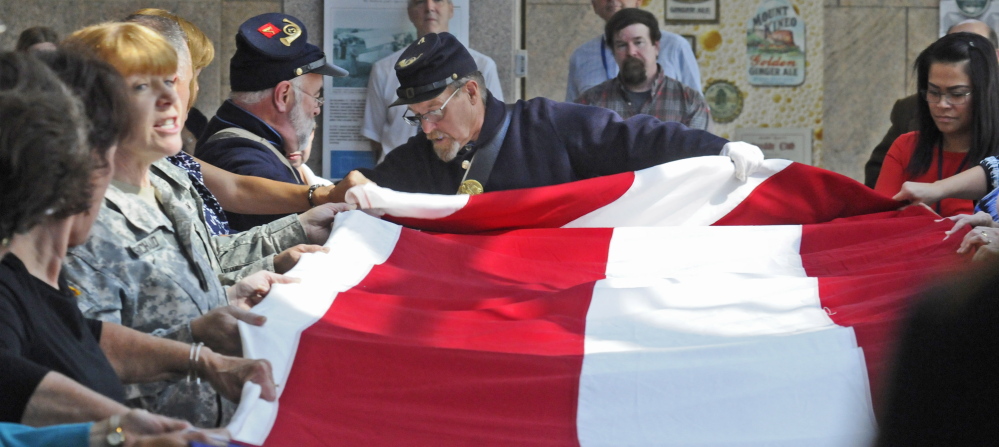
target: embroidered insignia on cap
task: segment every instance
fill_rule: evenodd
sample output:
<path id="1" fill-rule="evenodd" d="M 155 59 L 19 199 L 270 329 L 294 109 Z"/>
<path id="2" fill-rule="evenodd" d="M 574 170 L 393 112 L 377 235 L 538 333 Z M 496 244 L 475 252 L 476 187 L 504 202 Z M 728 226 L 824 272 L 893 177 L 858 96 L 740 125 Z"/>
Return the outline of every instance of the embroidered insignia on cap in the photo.
<path id="1" fill-rule="evenodd" d="M 298 38 L 301 34 L 301 27 L 293 22 L 287 19 L 282 20 L 287 23 L 282 30 L 287 36 L 280 39 L 281 43 L 282 43 L 286 46 L 291 46 L 292 42 Z"/>
<path id="2" fill-rule="evenodd" d="M 271 38 L 281 31 L 274 25 L 268 22 L 260 27 L 259 26 L 258 31 L 266 37 Z"/>
<path id="3" fill-rule="evenodd" d="M 410 65 L 420 58 L 421 57 L 423 53 L 420 53 L 419 55 L 402 60 L 398 62 L 397 66 L 400 68 L 404 68 Z"/>

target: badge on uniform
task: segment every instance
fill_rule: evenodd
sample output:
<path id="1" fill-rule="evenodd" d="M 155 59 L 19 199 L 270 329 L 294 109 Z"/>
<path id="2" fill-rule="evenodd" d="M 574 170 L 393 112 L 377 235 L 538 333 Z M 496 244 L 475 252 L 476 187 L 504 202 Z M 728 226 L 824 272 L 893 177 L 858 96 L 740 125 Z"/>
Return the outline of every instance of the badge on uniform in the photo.
<path id="1" fill-rule="evenodd" d="M 480 194 L 484 192 L 484 188 L 482 184 L 475 180 L 470 179 L 462 182 L 458 190 L 457 194 L 473 195 Z"/>

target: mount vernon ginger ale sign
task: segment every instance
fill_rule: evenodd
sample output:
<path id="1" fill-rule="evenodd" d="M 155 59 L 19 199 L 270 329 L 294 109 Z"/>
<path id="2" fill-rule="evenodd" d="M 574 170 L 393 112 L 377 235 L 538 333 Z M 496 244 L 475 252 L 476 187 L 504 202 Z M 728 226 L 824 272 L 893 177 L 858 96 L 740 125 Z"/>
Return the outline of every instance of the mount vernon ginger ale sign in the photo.
<path id="1" fill-rule="evenodd" d="M 792 5 L 786 0 L 764 0 L 757 9 L 756 13 L 747 22 L 747 56 L 749 81 L 751 85 L 770 86 L 795 86 L 803 83 L 805 74 L 805 25 Z"/>

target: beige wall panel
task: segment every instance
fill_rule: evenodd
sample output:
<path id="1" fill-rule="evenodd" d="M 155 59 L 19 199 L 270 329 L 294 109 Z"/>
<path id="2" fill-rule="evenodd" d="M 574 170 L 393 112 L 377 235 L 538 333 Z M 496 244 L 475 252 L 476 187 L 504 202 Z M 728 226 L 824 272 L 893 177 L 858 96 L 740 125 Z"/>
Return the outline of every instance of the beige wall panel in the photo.
<path id="1" fill-rule="evenodd" d="M 525 96 L 528 99 L 535 97 L 545 97 L 556 100 L 565 100 L 569 57 L 578 46 L 602 33 L 603 20 L 593 12 L 589 2 L 574 2 L 570 4 L 553 4 L 537 2 L 529 2 L 525 11 L 526 45 L 530 60 L 530 64 Z"/>
<path id="2" fill-rule="evenodd" d="M 874 146 L 879 142 L 889 126 L 889 112 L 895 100 L 905 95 L 905 45 L 905 10 L 896 8 L 828 8 L 825 15 L 826 27 L 824 118 L 825 126 L 824 131 L 825 149 L 822 159 L 822 167 L 847 175 L 858 180 L 863 181 L 863 168 Z"/>
<path id="3" fill-rule="evenodd" d="M 939 10 L 935 8 L 908 8 L 907 27 L 906 70 L 906 90 L 911 93 L 915 92 L 915 75 L 912 70 L 913 64 L 920 53 L 938 38 L 939 18 Z"/>
<path id="4" fill-rule="evenodd" d="M 497 71 L 504 94 L 504 99 L 511 102 L 516 99 L 515 95 L 514 54 L 519 48 L 516 44 L 518 38 L 515 34 L 517 20 L 515 2 L 520 0 L 506 0 L 480 1 L 470 0 L 469 5 L 470 22 L 469 27 L 469 43 L 470 47 L 491 57 L 497 65 Z"/>

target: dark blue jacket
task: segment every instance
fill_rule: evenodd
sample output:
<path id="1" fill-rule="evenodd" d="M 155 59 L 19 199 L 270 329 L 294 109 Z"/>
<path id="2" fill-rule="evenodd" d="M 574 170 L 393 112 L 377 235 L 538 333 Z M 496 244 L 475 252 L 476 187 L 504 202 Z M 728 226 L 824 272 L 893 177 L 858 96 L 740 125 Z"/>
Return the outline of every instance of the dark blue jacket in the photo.
<path id="1" fill-rule="evenodd" d="M 195 155 L 203 161 L 225 170 L 238 174 L 256 176 L 294 184 L 304 184 L 297 174 L 290 171 L 274 153 L 261 143 L 243 138 L 234 137 L 217 140 L 210 143 L 205 142 L 215 133 L 226 128 L 237 127 L 247 130 L 269 141 L 279 150 L 283 150 L 283 139 L 272 127 L 247 111 L 227 100 L 220 106 L 215 115 L 208 123 L 196 146 Z M 230 225 L 234 230 L 241 231 L 276 220 L 286 215 L 246 215 L 226 211 Z"/>
<path id="2" fill-rule="evenodd" d="M 718 155 L 728 141 L 707 132 L 688 128 L 679 123 L 662 121 L 647 115 L 637 115 L 627 120 L 607 109 L 535 98 L 527 101 L 518 101 L 513 107 L 511 123 L 488 181 L 484 186 L 485 192 L 551 185 L 641 169 L 676 160 L 705 155 Z M 384 162 L 372 169 L 360 169 L 364 175 L 381 186 L 400 191 L 446 194 L 455 194 L 464 174 L 461 164 L 463 160 L 471 159 L 476 145 L 472 143 L 450 162 L 445 163 L 437 157 L 430 142 L 422 132 L 388 154 Z M 490 94 L 486 103 L 486 112 L 479 138 L 485 145 L 498 131 L 504 118 L 505 105 Z"/>

